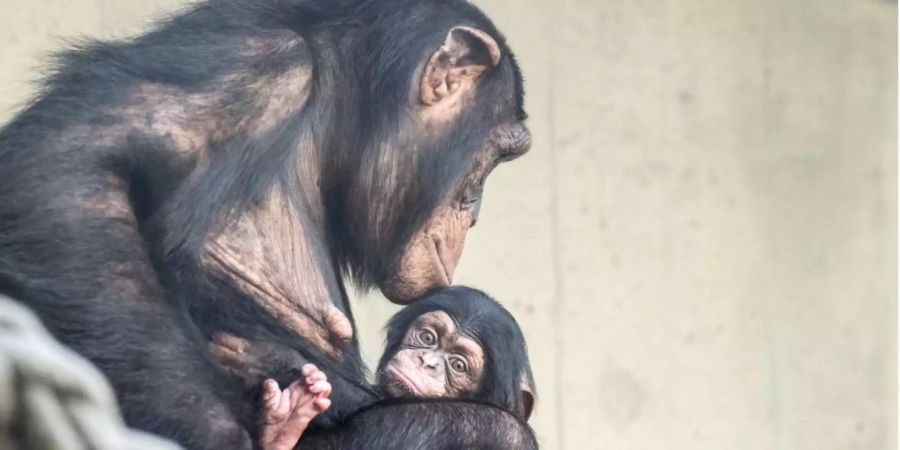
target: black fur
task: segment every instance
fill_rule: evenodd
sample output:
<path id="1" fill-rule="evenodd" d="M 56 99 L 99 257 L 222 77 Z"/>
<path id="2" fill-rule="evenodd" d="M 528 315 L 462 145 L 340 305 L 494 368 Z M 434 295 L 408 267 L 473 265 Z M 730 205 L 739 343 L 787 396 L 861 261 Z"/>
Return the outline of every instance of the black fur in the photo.
<path id="1" fill-rule="evenodd" d="M 433 450 L 459 450 L 538 449 L 537 441 L 524 421 L 510 412 L 491 403 L 472 400 L 439 399 L 421 400 L 406 398 L 394 398 L 380 401 L 360 409 L 342 422 L 338 432 L 324 432 L 315 429 L 305 432 L 299 448 L 332 449 L 396 449 L 417 448 Z"/>
<path id="2" fill-rule="evenodd" d="M 490 21 L 474 7 L 460 0 L 209 0 L 167 20 L 152 31 L 131 41 L 86 42 L 57 57 L 38 98 L 0 131 L 0 292 L 16 296 L 35 310 L 56 337 L 93 361 L 111 379 L 128 424 L 175 439 L 190 448 L 250 448 L 255 430 L 254 405 L 236 383 L 219 372 L 207 357 L 206 342 L 209 331 L 220 329 L 288 344 L 325 369 L 335 387 L 334 405 L 321 420 L 319 433 L 340 448 L 357 448 L 352 443 L 367 442 L 366 448 L 463 447 L 466 439 L 495 437 L 493 418 L 505 424 L 505 413 L 467 403 L 391 405 L 350 416 L 355 406 L 375 398 L 364 377 L 365 372 L 355 341 L 348 344 L 340 361 L 331 360 L 265 313 L 227 280 L 205 272 L 198 262 L 206 240 L 277 187 L 295 207 L 332 302 L 351 316 L 343 279 L 350 276 L 366 289 L 383 280 L 406 242 L 463 174 L 494 124 L 523 118 L 521 80 L 514 59 Z M 409 88 L 427 54 L 437 48 L 450 27 L 473 25 L 494 36 L 503 48 L 503 62 L 479 78 L 479 95 L 442 141 L 424 148 L 421 134 L 409 126 Z M 147 85 L 188 95 L 214 95 L 222 106 L 215 110 L 220 128 L 231 128 L 257 113 L 247 87 L 257 80 L 282 73 L 298 63 L 312 66 L 309 97 L 299 110 L 259 136 L 243 132 L 204 135 L 204 155 L 175 151 L 175 136 L 152 132 L 155 118 L 141 113 L 154 98 L 139 93 Z M 278 42 L 300 36 L 303 45 L 254 52 L 253 40 Z M 178 122 L 191 124 L 203 107 L 184 100 Z M 532 439 L 527 428 L 513 420 L 506 437 Z M 313 181 L 285 168 L 308 167 L 319 177 Z M 387 184 L 393 179 L 405 180 L 396 189 Z M 401 427 L 422 432 L 396 434 Z"/>

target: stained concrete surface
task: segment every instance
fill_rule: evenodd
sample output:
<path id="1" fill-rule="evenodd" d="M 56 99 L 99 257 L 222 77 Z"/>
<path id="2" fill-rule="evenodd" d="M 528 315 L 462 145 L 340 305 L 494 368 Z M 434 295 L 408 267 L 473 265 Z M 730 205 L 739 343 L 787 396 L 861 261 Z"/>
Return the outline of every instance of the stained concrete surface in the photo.
<path id="1" fill-rule="evenodd" d="M 532 422 L 545 449 L 896 449 L 897 187 L 897 4 L 878 0 L 640 0 L 621 2 L 586 0 L 479 0 L 508 36 L 523 65 L 535 147 L 527 157 L 500 168 L 489 181 L 480 225 L 472 231 L 456 281 L 487 289 L 510 308 L 526 330 L 541 399 Z M 127 35 L 151 18 L 180 6 L 181 1 L 63 0 L 0 0 L 0 120 L 7 119 L 31 92 L 41 54 L 60 46 L 59 37 Z M 355 310 L 366 355 L 373 361 L 380 352 L 383 324 L 395 308 L 373 294 L 357 302 Z"/>

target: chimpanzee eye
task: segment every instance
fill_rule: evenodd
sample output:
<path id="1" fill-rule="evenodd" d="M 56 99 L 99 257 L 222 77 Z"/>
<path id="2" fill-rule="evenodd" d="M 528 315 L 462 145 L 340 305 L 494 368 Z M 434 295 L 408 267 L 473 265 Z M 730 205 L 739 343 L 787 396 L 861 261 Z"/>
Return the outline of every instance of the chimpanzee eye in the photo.
<path id="1" fill-rule="evenodd" d="M 456 372 L 461 373 L 465 373 L 467 370 L 467 365 L 464 359 L 457 357 L 453 357 L 450 361 L 450 365 L 452 369 Z"/>
<path id="2" fill-rule="evenodd" d="M 479 201 L 482 195 L 483 189 L 483 182 L 476 185 L 468 188 L 464 191 L 462 196 L 460 202 L 462 206 L 467 207 L 472 205 Z"/>
<path id="3" fill-rule="evenodd" d="M 436 336 L 432 330 L 426 328 L 419 331 L 419 338 L 422 342 L 422 343 L 426 345 L 431 346 L 435 344 L 437 340 Z"/>
<path id="4" fill-rule="evenodd" d="M 461 197 L 460 203 L 464 206 L 470 206 L 478 201 L 480 197 L 478 192 L 474 189 L 466 190 L 466 193 Z"/>
<path id="5" fill-rule="evenodd" d="M 461 204 L 464 206 L 470 206 L 478 201 L 478 197 L 474 196 L 464 196 L 461 200 Z"/>

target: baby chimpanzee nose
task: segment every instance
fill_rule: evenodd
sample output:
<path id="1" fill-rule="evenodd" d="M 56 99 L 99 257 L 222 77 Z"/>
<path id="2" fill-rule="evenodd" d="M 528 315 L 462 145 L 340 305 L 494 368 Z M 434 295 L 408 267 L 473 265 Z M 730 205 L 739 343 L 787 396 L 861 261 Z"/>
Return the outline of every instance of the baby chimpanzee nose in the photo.
<path id="1" fill-rule="evenodd" d="M 438 373 L 442 367 L 443 363 L 441 358 L 433 352 L 428 351 L 420 353 L 419 357 L 422 367 L 426 370 L 428 374 L 433 376 L 438 374 Z"/>

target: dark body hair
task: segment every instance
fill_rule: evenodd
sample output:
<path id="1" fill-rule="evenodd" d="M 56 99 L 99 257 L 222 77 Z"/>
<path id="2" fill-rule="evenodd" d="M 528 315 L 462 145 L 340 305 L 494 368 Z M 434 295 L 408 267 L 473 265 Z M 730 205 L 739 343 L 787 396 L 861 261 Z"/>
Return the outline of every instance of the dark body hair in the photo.
<path id="1" fill-rule="evenodd" d="M 297 315 L 314 317 L 313 308 L 332 304 L 353 321 L 343 279 L 350 276 L 364 288 L 383 282 L 408 241 L 472 164 L 497 122 L 524 119 L 520 73 L 500 34 L 480 11 L 462 0 L 209 0 L 171 18 L 143 36 L 122 42 L 88 42 L 58 56 L 38 98 L 0 131 L 0 290 L 31 306 L 56 337 L 93 361 L 111 380 L 129 425 L 170 437 L 191 448 L 249 448 L 255 425 L 255 400 L 213 366 L 206 351 L 207 335 L 220 329 L 285 343 L 325 369 L 336 388 L 332 408 L 317 422 L 335 448 L 350 448 L 348 442 L 378 441 L 394 430 L 391 446 L 429 446 L 429 435 L 450 448 L 476 439 L 442 425 L 450 415 L 467 417 L 453 428 L 500 442 L 534 442 L 529 430 L 508 415 L 463 402 L 435 405 L 425 402 L 403 407 L 419 416 L 433 414 L 433 422 L 403 423 L 404 411 L 374 408 L 354 416 L 353 430 L 343 425 L 353 411 L 377 398 L 366 383 L 356 340 L 334 343 L 338 356 L 285 322 L 286 318 L 260 305 L 261 292 L 279 291 L 254 278 L 241 278 L 219 268 L 208 250 L 222 234 L 263 246 L 265 256 L 297 244 L 298 290 L 283 297 L 297 301 Z M 411 126 L 410 86 L 428 53 L 440 45 L 450 26 L 475 26 L 492 36 L 503 49 L 503 61 L 478 80 L 478 93 L 441 136 L 423 145 L 423 133 Z M 289 224 L 291 242 L 282 242 L 262 229 L 229 231 L 249 214 L 257 214 L 254 225 Z M 502 433 L 477 428 L 509 422 Z M 266 275 L 271 266 L 253 266 L 255 275 Z M 282 383 L 295 373 L 272 374 Z M 421 432 L 396 436 L 399 428 Z M 265 209 L 274 196 L 281 204 Z"/>

